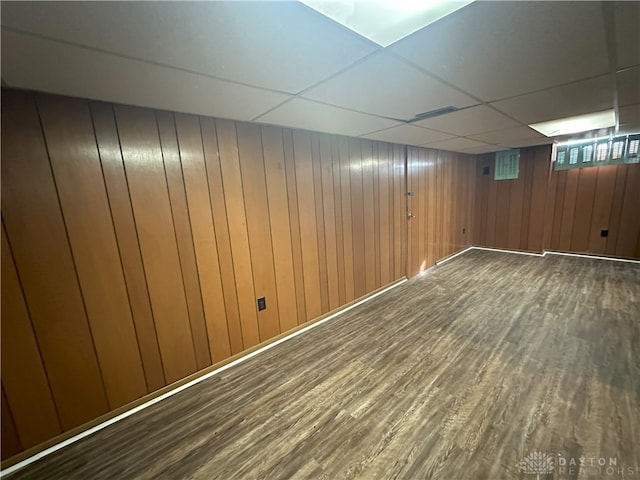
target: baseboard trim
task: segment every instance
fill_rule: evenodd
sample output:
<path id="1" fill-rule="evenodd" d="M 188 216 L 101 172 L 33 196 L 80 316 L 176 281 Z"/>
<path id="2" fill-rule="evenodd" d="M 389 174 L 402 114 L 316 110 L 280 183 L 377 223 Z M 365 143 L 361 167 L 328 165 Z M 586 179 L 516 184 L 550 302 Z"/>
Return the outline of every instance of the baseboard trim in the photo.
<path id="1" fill-rule="evenodd" d="M 365 296 L 351 302 L 342 307 L 307 322 L 264 342 L 193 374 L 181 380 L 149 394 L 137 400 L 110 412 L 94 420 L 60 435 L 50 440 L 23 452 L 2 462 L 1 478 L 25 467 L 32 463 L 68 446 L 136 413 L 222 372 L 282 343 L 310 330 L 367 302 L 406 282 L 407 278 L 403 278 L 376 290 Z"/>
<path id="2" fill-rule="evenodd" d="M 472 246 L 436 262 L 437 267 L 438 266 L 450 260 L 459 255 L 471 250 L 490 251 L 531 256 L 540 257 L 545 257 L 548 255 L 565 256 L 583 258 L 595 259 L 611 261 L 627 263 L 640 264 L 640 260 L 623 258 L 618 257 L 597 255 L 595 254 L 566 252 L 550 250 L 543 250 L 541 253 L 507 249 L 479 246 Z"/>

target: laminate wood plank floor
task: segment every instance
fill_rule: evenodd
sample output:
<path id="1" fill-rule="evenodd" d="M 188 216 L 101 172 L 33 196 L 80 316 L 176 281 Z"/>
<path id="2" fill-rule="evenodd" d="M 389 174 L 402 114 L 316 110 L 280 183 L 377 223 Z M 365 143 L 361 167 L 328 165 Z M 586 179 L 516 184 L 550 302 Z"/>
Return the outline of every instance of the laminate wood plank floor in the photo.
<path id="1" fill-rule="evenodd" d="M 640 478 L 640 265 L 593 259 L 557 256 L 538 257 L 474 250 L 430 270 L 379 297 L 82 440 L 11 475 L 11 479 L 412 479 L 481 479 Z M 555 469 L 525 468 L 521 462 L 533 452 L 548 454 Z M 570 464 L 583 458 L 582 471 Z"/>

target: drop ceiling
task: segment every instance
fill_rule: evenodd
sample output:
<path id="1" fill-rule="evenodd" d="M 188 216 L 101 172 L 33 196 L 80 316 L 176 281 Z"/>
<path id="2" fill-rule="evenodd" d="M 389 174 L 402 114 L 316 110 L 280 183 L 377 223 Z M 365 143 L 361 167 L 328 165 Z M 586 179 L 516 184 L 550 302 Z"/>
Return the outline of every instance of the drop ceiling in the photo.
<path id="1" fill-rule="evenodd" d="M 389 46 L 384 49 L 296 1 L 127 2 L 2 2 L 1 7 L 2 41 L 2 80 L 4 85 L 80 97 L 312 130 L 475 154 L 553 142 L 527 126 L 532 123 L 616 108 L 623 133 L 640 130 L 640 2 L 475 2 Z M 457 111 L 419 120 L 415 115 L 453 106 Z"/>

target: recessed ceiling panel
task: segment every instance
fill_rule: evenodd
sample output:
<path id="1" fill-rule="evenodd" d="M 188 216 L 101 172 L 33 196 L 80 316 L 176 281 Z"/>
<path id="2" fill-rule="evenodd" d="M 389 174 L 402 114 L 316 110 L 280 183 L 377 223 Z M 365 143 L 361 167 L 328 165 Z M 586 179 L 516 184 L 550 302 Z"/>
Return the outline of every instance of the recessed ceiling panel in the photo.
<path id="1" fill-rule="evenodd" d="M 619 106 L 631 105 L 640 103 L 640 67 L 630 68 L 617 73 L 618 99 Z M 638 27 L 640 30 L 640 25 Z"/>
<path id="2" fill-rule="evenodd" d="M 487 106 L 483 105 L 479 105 L 466 109 L 416 122 L 417 125 L 461 136 L 467 136 L 501 128 L 509 128 L 519 126 L 520 124 Z"/>
<path id="3" fill-rule="evenodd" d="M 623 68 L 640 65 L 640 2 L 634 1 L 620 1 L 611 3 L 614 9 L 614 24 L 616 48 L 617 68 Z"/>
<path id="4" fill-rule="evenodd" d="M 493 152 L 505 149 L 501 146 L 497 145 L 484 145 L 482 146 L 478 146 L 466 149 L 457 150 L 461 153 L 474 154 L 481 154 Z"/>
<path id="5" fill-rule="evenodd" d="M 367 138 L 401 144 L 420 145 L 430 142 L 451 138 L 453 136 L 447 134 L 407 124 L 405 124 L 365 135 L 363 136 Z"/>
<path id="6" fill-rule="evenodd" d="M 471 136 L 472 139 L 493 144 L 512 146 L 517 146 L 532 145 L 530 142 L 543 141 L 546 143 L 551 143 L 551 140 L 532 129 L 527 126 L 518 127 L 488 132 Z"/>
<path id="7" fill-rule="evenodd" d="M 424 147 L 444 150 L 457 151 L 464 151 L 473 149 L 477 149 L 487 147 L 486 143 L 461 137 L 456 137 L 438 142 L 433 142 L 423 145 Z"/>
<path id="8" fill-rule="evenodd" d="M 142 59 L 264 88 L 296 93 L 337 72 L 376 49 L 374 45 L 297 2 L 267 2 L 213 1 L 202 2 L 2 2 L 2 24 L 12 28 L 132 57 Z"/>
<path id="9" fill-rule="evenodd" d="M 310 98 L 368 113 L 400 119 L 409 120 L 417 114 L 449 106 L 460 108 L 477 103 L 474 99 L 425 74 L 419 70 L 390 55 L 382 53 L 371 57 L 304 93 L 304 97 Z"/>
<path id="10" fill-rule="evenodd" d="M 640 133 L 640 104 L 632 105 L 620 108 L 619 129 L 620 133 Z"/>
<path id="11" fill-rule="evenodd" d="M 128 59 L 16 33 L 2 31 L 2 72 L 4 80 L 11 86 L 53 93 L 162 109 L 243 120 L 247 120 L 289 98 L 285 95 L 213 79 L 208 77 Z"/>
<path id="12" fill-rule="evenodd" d="M 257 122 L 286 126 L 294 128 L 354 136 L 358 136 L 400 124 L 398 122 L 327 105 L 300 98 L 295 98 L 290 101 L 255 119 Z"/>
<path id="13" fill-rule="evenodd" d="M 611 75 L 607 75 L 592 79 L 505 100 L 493 103 L 495 108 L 526 124 L 530 124 L 606 110 L 613 108 L 614 87 Z"/>
<path id="14" fill-rule="evenodd" d="M 434 24 L 411 35 L 388 48 L 463 90 L 486 101 L 493 101 L 566 83 L 583 78 L 606 73 L 609 69 L 601 7 L 600 2 L 528 2 L 486 1 L 473 3 Z"/>

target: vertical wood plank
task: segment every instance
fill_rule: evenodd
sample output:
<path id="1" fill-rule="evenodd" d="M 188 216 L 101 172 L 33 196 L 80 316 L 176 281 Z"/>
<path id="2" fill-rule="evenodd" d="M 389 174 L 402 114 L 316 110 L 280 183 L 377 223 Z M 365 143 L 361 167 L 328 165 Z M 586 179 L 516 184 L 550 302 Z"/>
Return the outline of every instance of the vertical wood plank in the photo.
<path id="1" fill-rule="evenodd" d="M 527 250 L 538 252 L 542 251 L 545 219 L 545 201 L 548 190 L 548 179 L 550 164 L 550 146 L 546 145 L 539 147 L 535 147 L 533 151 L 534 158 L 533 183 L 531 194 L 531 206 L 530 211 Z"/>
<path id="2" fill-rule="evenodd" d="M 252 268 L 244 200 L 244 196 L 237 140 L 236 126 L 233 121 L 223 120 L 216 120 L 216 127 L 224 195 L 227 211 L 229 232 L 234 269 L 243 339 L 243 345 L 245 349 L 260 343 L 260 335 L 257 317 L 256 297 L 254 289 Z"/>
<path id="3" fill-rule="evenodd" d="M 380 224 L 381 220 L 380 201 L 380 185 L 381 167 L 379 143 L 377 142 L 372 142 L 373 148 L 373 156 L 374 160 L 373 169 L 373 200 L 372 207 L 374 214 L 374 248 L 375 276 L 374 287 L 378 289 L 381 285 L 381 264 L 383 260 L 381 257 L 380 246 Z"/>
<path id="4" fill-rule="evenodd" d="M 494 245 L 500 248 L 506 248 L 507 245 L 510 197 L 511 189 L 510 184 L 514 180 L 499 180 L 494 182 L 496 183 L 496 217 L 495 238 Z"/>
<path id="5" fill-rule="evenodd" d="M 311 138 L 310 133 L 296 130 L 293 133 L 293 141 L 300 231 L 303 270 L 306 313 L 306 319 L 310 320 L 319 316 L 322 312 L 319 257 L 318 256 L 318 246 L 315 191 L 311 144 Z"/>
<path id="6" fill-rule="evenodd" d="M 316 133 L 311 133 L 311 144 L 312 150 L 311 154 L 313 178 L 314 190 L 314 199 L 316 226 L 315 230 L 317 239 L 318 264 L 320 291 L 320 295 L 321 313 L 326 313 L 329 309 L 328 279 L 326 246 L 325 235 L 325 216 L 323 208 L 323 193 L 321 173 L 320 138 L 322 134 Z"/>
<path id="7" fill-rule="evenodd" d="M 374 195 L 374 179 L 373 168 L 375 161 L 373 150 L 373 144 L 371 140 L 361 140 L 362 162 L 362 186 L 364 241 L 364 249 L 365 293 L 373 291 L 376 287 L 376 266 L 377 260 L 375 254 L 375 244 Z"/>
<path id="8" fill-rule="evenodd" d="M 11 410 L 9 408 L 5 395 L 4 386 L 2 387 L 1 408 L 2 421 L 1 442 L 1 455 L 3 460 L 17 454 L 23 450 L 23 446 L 20 440 L 15 423 L 14 422 Z"/>
<path id="9" fill-rule="evenodd" d="M 556 250 L 560 249 L 560 234 L 562 226 L 562 220 L 564 208 L 564 203 L 567 179 L 567 172 L 565 171 L 552 172 L 556 178 L 557 176 L 555 196 L 555 203 L 553 225 L 551 239 L 551 249 Z"/>
<path id="10" fill-rule="evenodd" d="M 605 252 L 608 255 L 615 255 L 616 253 L 617 240 L 619 235 L 620 224 L 626 184 L 626 179 L 629 166 L 627 165 L 618 165 L 616 169 L 616 177 L 610 215 L 610 229 Z"/>
<path id="11" fill-rule="evenodd" d="M 205 163 L 209 186 L 210 199 L 216 238 L 220 271 L 222 278 L 222 283 L 226 316 L 230 342 L 231 354 L 237 354 L 244 349 L 243 338 L 233 261 L 225 197 L 222 179 L 221 166 L 215 122 L 213 118 L 201 117 L 200 123 Z"/>
<path id="12" fill-rule="evenodd" d="M 212 213 L 207 171 L 205 162 L 199 118 L 193 115 L 175 114 L 178 145 L 190 221 L 197 268 L 206 323 L 199 316 L 191 319 L 196 349 L 206 361 L 205 353 L 209 353 L 215 363 L 231 356 L 230 342 L 218 255 L 218 251 Z M 208 345 L 204 344 L 208 337 Z M 195 335 L 201 337 L 196 340 Z"/>
<path id="13" fill-rule="evenodd" d="M 592 253 L 605 254 L 606 252 L 607 237 L 601 237 L 601 230 L 610 229 L 610 224 L 611 206 L 613 201 L 617 166 L 611 165 L 609 166 L 596 167 L 598 171 L 597 176 L 592 216 L 591 217 L 589 234 L 588 251 Z"/>
<path id="14" fill-rule="evenodd" d="M 72 252 L 105 387 L 110 407 L 116 408 L 144 395 L 147 389 L 118 249 L 88 105 L 85 101 L 55 96 L 39 95 L 37 99 L 43 129 Z"/>
<path id="15" fill-rule="evenodd" d="M 393 278 L 397 279 L 408 275 L 406 256 L 408 222 L 407 217 L 407 196 L 406 175 L 407 169 L 405 163 L 405 147 L 397 145 L 393 145 L 392 149 L 393 189 L 393 195 L 394 205 L 393 209 L 394 227 L 393 243 L 394 267 L 394 273 Z"/>
<path id="16" fill-rule="evenodd" d="M 3 394 L 6 393 L 16 427 L 24 448 L 29 448 L 57 435 L 61 430 L 47 377 L 20 284 L 5 231 L 3 225 L 2 232 L 1 259 L 2 273 L 1 292 L 2 312 L 1 333 L 1 357 Z M 4 433 L 5 421 L 10 421 L 3 416 L 2 421 Z"/>
<path id="17" fill-rule="evenodd" d="M 166 385 L 157 337 L 141 255 L 140 249 L 118 137 L 112 105 L 93 101 L 90 106 L 102 168 L 105 183 L 128 292 L 130 303 L 147 384 L 149 392 L 154 391 Z"/>
<path id="18" fill-rule="evenodd" d="M 344 305 L 346 301 L 345 268 L 344 237 L 342 211 L 343 211 L 342 202 L 341 172 L 340 155 L 340 137 L 334 135 L 331 138 L 334 202 L 336 245 L 337 279 L 338 285 L 339 305 Z"/>
<path id="19" fill-rule="evenodd" d="M 493 178 L 495 167 L 495 159 L 491 158 L 489 163 L 490 171 L 488 185 L 487 215 L 486 236 L 486 245 L 491 246 L 496 245 L 496 217 L 498 205 L 497 202 L 497 182 Z"/>
<path id="20" fill-rule="evenodd" d="M 575 169 L 565 171 L 567 174 L 565 186 L 565 192 L 562 211 L 560 232 L 558 244 L 558 248 L 563 251 L 571 251 L 571 240 L 573 233 L 574 217 L 576 205 L 576 197 L 578 190 L 579 170 Z"/>
<path id="21" fill-rule="evenodd" d="M 200 370 L 211 364 L 211 356 L 205 323 L 204 311 L 200 281 L 194 248 L 194 241 L 192 233 L 192 227 L 187 204 L 185 185 L 177 142 L 175 121 L 172 113 L 166 112 L 156 112 L 160 140 L 169 195 L 184 286 L 197 366 Z"/>
<path id="22" fill-rule="evenodd" d="M 366 267 L 364 205 L 363 178 L 362 153 L 361 142 L 357 139 L 349 139 L 349 150 L 351 170 L 351 190 L 352 212 L 351 220 L 352 224 L 353 238 L 354 291 L 356 299 L 366 294 Z"/>
<path id="23" fill-rule="evenodd" d="M 320 166 L 324 220 L 324 240 L 326 255 L 326 263 L 328 294 L 328 306 L 329 310 L 334 310 L 340 306 L 339 294 L 338 271 L 338 260 L 336 240 L 336 216 L 334 188 L 333 180 L 334 180 L 331 136 L 322 134 L 319 139 L 320 153 Z"/>
<path id="24" fill-rule="evenodd" d="M 296 300 L 298 316 L 298 325 L 307 321 L 307 315 L 305 297 L 305 290 L 303 269 L 302 246 L 297 189 L 296 170 L 293 139 L 293 132 L 289 129 L 283 130 L 283 143 L 285 162 L 285 171 L 286 175 L 290 225 L 291 231 L 292 251 L 294 271 L 294 283 L 296 290 Z"/>
<path id="25" fill-rule="evenodd" d="M 593 208 L 594 198 L 598 168 L 581 168 L 579 172 L 578 189 L 576 199 L 576 207 L 574 211 L 574 222 L 571 240 L 571 251 L 578 252 L 587 252 L 588 249 L 591 219 Z"/>
<path id="26" fill-rule="evenodd" d="M 524 207 L 524 168 L 519 173 L 519 178 L 510 181 L 510 189 L 509 202 L 506 206 L 508 209 L 508 226 L 507 247 L 514 250 L 522 249 L 521 237 L 522 223 Z"/>
<path id="27" fill-rule="evenodd" d="M 628 168 L 624 195 L 620 221 L 619 231 L 615 254 L 617 256 L 631 258 L 635 256 L 638 235 L 640 234 L 640 218 L 638 215 L 638 205 L 640 205 L 640 165 L 636 164 L 630 164 Z"/>
<path id="28" fill-rule="evenodd" d="M 116 106 L 116 119 L 130 193 L 150 295 L 166 379 L 170 383 L 195 372 L 197 368 L 177 246 L 155 116 L 151 111 L 132 107 Z"/>
<path id="29" fill-rule="evenodd" d="M 2 94 L 2 212 L 9 241 L 12 246 L 16 268 L 19 272 L 26 300 L 29 307 L 34 328 L 63 429 L 73 428 L 108 411 L 108 405 L 70 249 L 34 99 L 31 93 L 13 91 Z"/>
<path id="30" fill-rule="evenodd" d="M 261 129 L 269 213 L 269 217 L 271 228 L 271 239 L 273 250 L 280 328 L 282 332 L 290 330 L 296 326 L 298 321 L 291 235 L 287 189 L 282 129 L 263 125 Z"/>
<path id="31" fill-rule="evenodd" d="M 342 223 L 345 279 L 345 301 L 349 302 L 355 299 L 355 286 L 354 273 L 353 250 L 352 212 L 351 185 L 351 172 L 350 149 L 347 137 L 340 137 L 339 142 L 341 199 L 342 201 Z"/>
<path id="32" fill-rule="evenodd" d="M 273 260 L 273 249 L 270 234 L 271 228 L 269 216 L 261 133 L 258 125 L 243 123 L 237 123 L 238 147 L 243 186 L 245 207 L 254 285 L 256 297 L 265 297 L 267 309 L 258 312 L 260 340 L 264 341 L 280 334 L 278 300 Z"/>
<path id="33" fill-rule="evenodd" d="M 393 201 L 390 191 L 392 188 L 392 174 L 390 154 L 390 145 L 385 143 L 379 143 L 379 185 L 378 189 L 379 195 L 378 207 L 379 227 L 380 232 L 379 237 L 380 284 L 382 286 L 389 284 L 392 280 L 393 262 L 392 232 L 393 226 L 393 220 L 392 211 Z"/>

